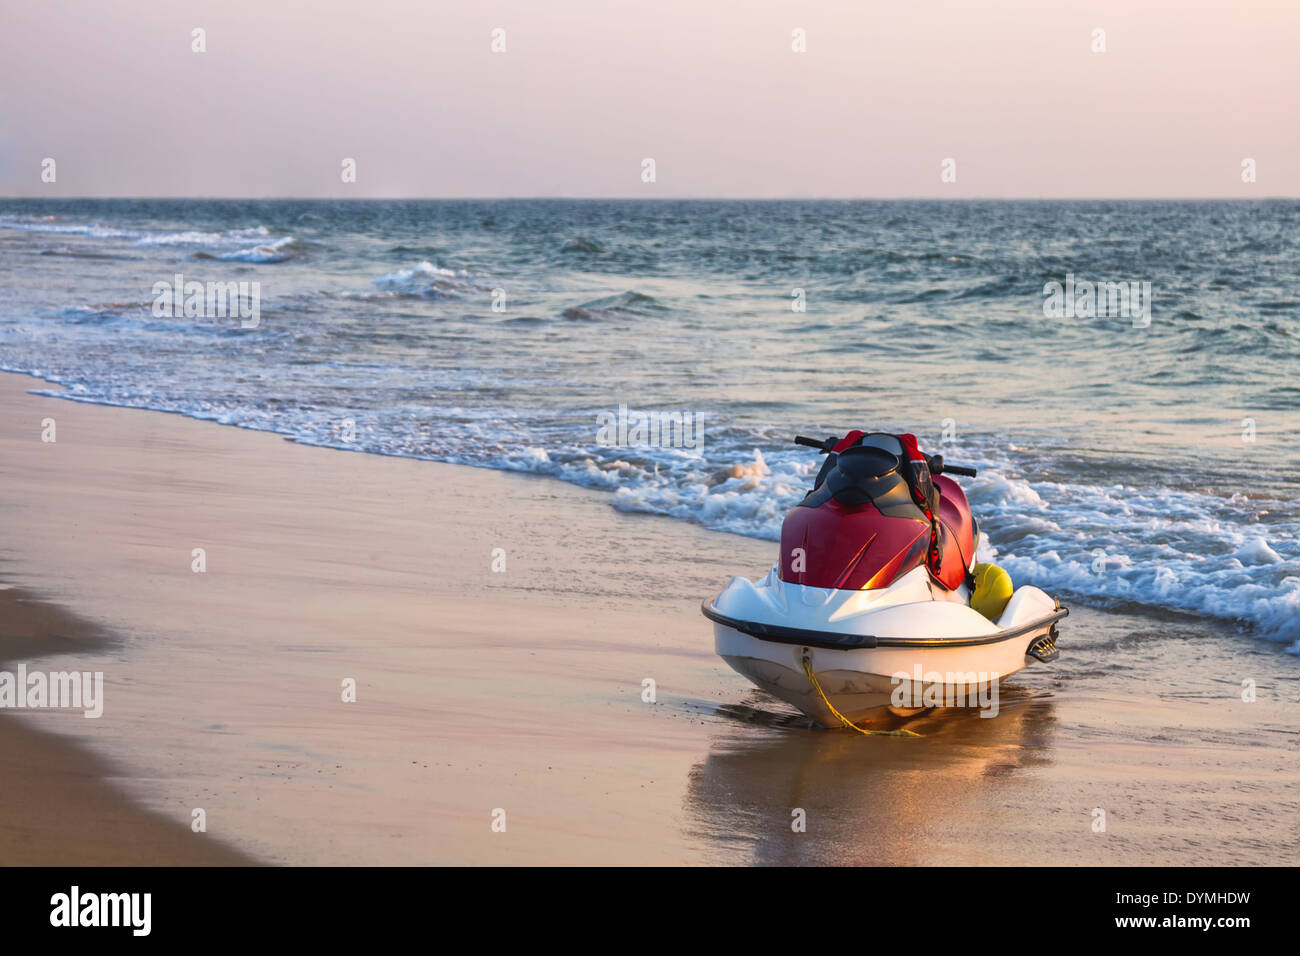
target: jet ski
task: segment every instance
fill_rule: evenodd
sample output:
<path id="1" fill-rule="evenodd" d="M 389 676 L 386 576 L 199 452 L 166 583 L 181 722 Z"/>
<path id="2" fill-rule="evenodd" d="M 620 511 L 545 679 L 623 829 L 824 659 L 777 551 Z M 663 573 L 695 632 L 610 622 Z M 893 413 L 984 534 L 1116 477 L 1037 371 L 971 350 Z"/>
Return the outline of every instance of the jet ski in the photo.
<path id="1" fill-rule="evenodd" d="M 939 706 L 982 706 L 998 681 L 1034 662 L 1056 660 L 1058 624 L 1069 611 L 1036 586 L 1012 588 L 1009 576 L 996 566 L 975 562 L 979 531 L 964 492 L 951 475 L 975 477 L 977 471 L 919 451 L 915 435 L 854 431 L 842 437 L 795 438 L 795 444 L 816 448 L 827 456 L 810 492 L 783 520 L 778 561 L 760 581 L 735 576 L 718 595 L 703 602 L 702 613 L 713 622 L 716 651 L 731 667 L 765 691 L 789 703 L 826 728 L 890 716 L 912 716 Z"/>

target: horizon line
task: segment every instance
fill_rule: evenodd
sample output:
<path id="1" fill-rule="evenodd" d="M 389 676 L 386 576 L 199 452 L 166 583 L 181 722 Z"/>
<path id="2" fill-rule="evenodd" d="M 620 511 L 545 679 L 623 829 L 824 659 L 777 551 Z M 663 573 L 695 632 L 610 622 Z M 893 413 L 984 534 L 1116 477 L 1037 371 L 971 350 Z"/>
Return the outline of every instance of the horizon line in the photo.
<path id="1" fill-rule="evenodd" d="M 1047 197 L 969 196 L 952 197 L 924 195 L 912 196 L 845 196 L 715 197 L 701 196 L 636 197 L 632 196 L 368 196 L 364 197 L 310 196 L 162 195 L 80 195 L 58 196 L 0 195 L 0 201 L 35 200 L 167 201 L 172 200 L 203 201 L 330 201 L 353 202 L 380 201 L 475 202 L 550 201 L 585 202 L 902 202 L 929 201 L 956 202 L 1244 202 L 1300 200 L 1300 195 L 1274 195 L 1253 197 L 1231 196 L 1071 196 Z"/>

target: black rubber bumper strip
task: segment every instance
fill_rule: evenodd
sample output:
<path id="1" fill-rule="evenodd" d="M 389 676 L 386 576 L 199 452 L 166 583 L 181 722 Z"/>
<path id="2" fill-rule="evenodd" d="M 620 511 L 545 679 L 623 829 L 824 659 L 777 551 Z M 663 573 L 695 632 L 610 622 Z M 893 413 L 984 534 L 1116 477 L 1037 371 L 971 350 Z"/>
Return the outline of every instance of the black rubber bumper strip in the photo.
<path id="1" fill-rule="evenodd" d="M 701 606 L 702 614 L 712 621 L 732 628 L 742 633 L 776 643 L 844 650 L 884 647 L 959 647 L 987 645 L 1018 637 L 1068 616 L 1068 608 L 1060 607 L 1052 614 L 1020 627 L 1000 631 L 992 635 L 958 638 L 908 638 L 845 634 L 837 632 L 794 628 L 740 620 L 723 615 L 714 608 L 710 600 L 706 599 Z"/>

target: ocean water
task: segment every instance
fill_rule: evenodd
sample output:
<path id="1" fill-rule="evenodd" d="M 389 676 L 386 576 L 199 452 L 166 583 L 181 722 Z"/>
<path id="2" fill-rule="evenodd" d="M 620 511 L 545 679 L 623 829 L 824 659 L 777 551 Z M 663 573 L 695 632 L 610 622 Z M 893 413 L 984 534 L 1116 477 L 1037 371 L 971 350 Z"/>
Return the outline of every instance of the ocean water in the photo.
<path id="1" fill-rule="evenodd" d="M 986 534 L 983 551 L 1023 582 L 1096 606 L 1193 612 L 1300 654 L 1300 245 L 1300 201 L 1223 202 L 0 201 L 0 368 L 40 375 L 67 399 L 170 411 L 344 449 L 539 473 L 609 491 L 610 506 L 773 540 L 784 512 L 803 496 L 820 457 L 788 442 L 795 433 L 823 436 L 858 427 L 917 433 L 924 448 L 981 469 L 978 479 L 962 479 Z M 259 323 L 157 314 L 155 284 L 186 281 L 258 283 Z M 1144 315 L 1046 316 L 1044 285 L 1073 281 L 1150 283 Z M 600 416 L 619 410 L 685 413 L 700 425 L 700 447 L 611 447 L 601 442 Z"/>

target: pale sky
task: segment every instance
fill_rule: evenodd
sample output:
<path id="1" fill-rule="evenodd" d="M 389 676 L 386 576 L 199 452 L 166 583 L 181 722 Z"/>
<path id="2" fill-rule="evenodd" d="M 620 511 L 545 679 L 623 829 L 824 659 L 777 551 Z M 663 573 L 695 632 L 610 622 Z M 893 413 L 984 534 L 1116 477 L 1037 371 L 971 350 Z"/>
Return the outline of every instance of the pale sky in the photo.
<path id="1" fill-rule="evenodd" d="M 0 196 L 463 197 L 1235 197 L 1300 196 L 1300 0 L 823 0 L 462 0 L 226 0 L 188 3 L 177 0 L 0 0 Z M 357 160 L 357 183 L 340 181 L 343 158 Z M 193 29 L 206 29 L 206 53 L 191 52 Z M 55 159 L 57 182 L 41 182 L 42 160 Z M 505 29 L 506 52 L 491 52 L 493 28 Z M 941 182 L 941 163 L 955 159 L 957 182 Z M 1253 158 L 1258 182 L 1242 183 L 1242 161 Z M 644 158 L 655 159 L 656 182 L 641 182 Z M 807 53 L 791 50 L 795 29 L 805 30 Z M 1105 30 L 1105 53 L 1092 52 L 1096 27 Z"/>

